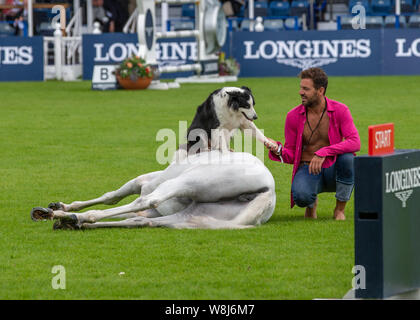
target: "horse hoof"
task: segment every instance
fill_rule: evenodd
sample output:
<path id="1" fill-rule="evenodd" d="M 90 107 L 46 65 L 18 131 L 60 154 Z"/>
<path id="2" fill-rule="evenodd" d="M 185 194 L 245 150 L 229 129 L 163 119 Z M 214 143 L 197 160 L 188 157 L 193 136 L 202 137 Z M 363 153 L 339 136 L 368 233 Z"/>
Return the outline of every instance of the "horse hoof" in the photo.
<path id="1" fill-rule="evenodd" d="M 81 225 L 78 220 L 76 215 L 74 214 L 58 219 L 53 225 L 53 230 L 79 230 L 81 229 Z"/>
<path id="2" fill-rule="evenodd" d="M 53 210 L 49 208 L 37 207 L 36 207 L 32 209 L 30 214 L 31 218 L 33 221 L 52 220 L 53 218 Z"/>
<path id="3" fill-rule="evenodd" d="M 64 208 L 61 202 L 53 202 L 49 204 L 48 207 L 49 208 L 55 211 L 56 210 L 63 210 L 64 212 Z"/>

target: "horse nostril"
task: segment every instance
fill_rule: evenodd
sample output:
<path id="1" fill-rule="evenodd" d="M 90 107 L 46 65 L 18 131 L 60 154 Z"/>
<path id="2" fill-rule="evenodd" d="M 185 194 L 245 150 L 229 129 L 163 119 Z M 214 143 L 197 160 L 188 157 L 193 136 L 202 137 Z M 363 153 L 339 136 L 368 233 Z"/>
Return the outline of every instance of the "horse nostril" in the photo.
<path id="1" fill-rule="evenodd" d="M 253 120 L 257 120 L 258 118 L 258 116 L 256 115 L 254 115 Z"/>

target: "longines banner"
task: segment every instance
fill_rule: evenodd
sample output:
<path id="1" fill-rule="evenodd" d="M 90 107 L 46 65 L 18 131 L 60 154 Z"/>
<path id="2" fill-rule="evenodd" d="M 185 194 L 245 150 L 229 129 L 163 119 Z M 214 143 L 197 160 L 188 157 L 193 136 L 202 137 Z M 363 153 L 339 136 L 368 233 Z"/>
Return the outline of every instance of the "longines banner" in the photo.
<path id="1" fill-rule="evenodd" d="M 256 33 L 244 32 L 238 32 L 233 35 L 233 55 L 241 65 L 241 76 L 247 77 L 280 76 L 296 76 L 301 70 L 311 67 L 322 67 L 330 75 L 366 75 L 381 74 L 381 33 L 377 30 L 354 31 L 340 30 L 341 31 L 271 32 Z"/>
<path id="2" fill-rule="evenodd" d="M 262 32 L 234 32 L 223 49 L 227 55 L 231 54 L 237 59 L 241 66 L 240 77 L 295 76 L 303 69 L 316 66 L 321 67 L 330 75 L 391 75 L 420 74 L 420 34 L 418 30 L 412 29 L 379 29 L 375 30 L 306 31 Z M 104 34 L 100 35 L 83 35 L 83 79 L 91 79 L 94 64 L 102 64 L 119 63 L 130 54 L 138 53 L 137 34 Z M 194 39 L 167 39 L 158 41 L 157 50 L 160 65 L 180 65 L 194 62 L 197 52 L 196 44 Z M 192 73 L 175 73 L 164 77 L 180 77 Z"/>
<path id="3" fill-rule="evenodd" d="M 241 77 L 285 76 L 295 76 L 303 69 L 316 66 L 321 67 L 330 75 L 399 75 L 420 74 L 420 33 L 418 29 L 378 29 L 374 30 L 308 31 L 264 32 L 260 33 L 242 32 L 234 32 L 231 41 L 232 45 L 230 52 L 238 61 L 241 65 Z"/>
<path id="4" fill-rule="evenodd" d="M 0 37 L 0 81 L 43 81 L 44 74 L 43 47 L 43 37 L 34 37 L 30 38 L 26 37 Z"/>
<path id="5" fill-rule="evenodd" d="M 128 56 L 139 53 L 139 45 L 137 41 L 137 34 L 113 33 L 115 34 L 87 35 L 83 35 L 83 79 L 88 80 L 92 78 L 93 68 L 95 64 L 109 64 L 113 63 L 118 64 Z M 163 39 L 158 41 L 157 46 L 157 53 L 158 61 L 160 66 L 170 65 L 172 66 L 195 63 L 196 56 L 197 52 L 196 43 L 194 38 L 184 38 L 180 39 Z M 172 77 L 181 77 L 193 74 L 192 72 L 173 73 Z M 172 76 L 163 74 L 161 78 L 170 77 Z"/>
<path id="6" fill-rule="evenodd" d="M 397 30 L 391 29 L 384 32 L 383 67 L 383 74 L 390 75 L 420 75 L 420 29 L 413 29 Z"/>

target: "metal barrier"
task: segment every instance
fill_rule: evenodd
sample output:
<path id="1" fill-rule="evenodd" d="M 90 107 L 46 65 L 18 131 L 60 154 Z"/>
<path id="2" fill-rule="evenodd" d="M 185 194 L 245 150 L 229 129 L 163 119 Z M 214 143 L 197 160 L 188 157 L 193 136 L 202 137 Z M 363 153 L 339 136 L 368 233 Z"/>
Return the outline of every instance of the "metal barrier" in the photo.
<path id="1" fill-rule="evenodd" d="M 137 0 L 138 11 L 137 28 L 138 38 L 140 46 L 140 54 L 144 57 L 148 64 L 155 66 L 159 73 L 194 71 L 198 74 L 216 74 L 218 71 L 218 58 L 215 52 L 224 44 L 226 37 L 226 19 L 218 1 L 213 0 Z M 196 63 L 177 66 L 167 66 L 157 67 L 156 41 L 159 39 L 178 38 L 184 37 L 195 37 L 197 44 L 197 58 Z M 155 5 L 160 3 L 171 4 L 188 4 L 193 3 L 196 5 L 195 16 L 195 30 L 184 30 L 176 31 L 156 32 L 155 22 L 156 12 Z"/>

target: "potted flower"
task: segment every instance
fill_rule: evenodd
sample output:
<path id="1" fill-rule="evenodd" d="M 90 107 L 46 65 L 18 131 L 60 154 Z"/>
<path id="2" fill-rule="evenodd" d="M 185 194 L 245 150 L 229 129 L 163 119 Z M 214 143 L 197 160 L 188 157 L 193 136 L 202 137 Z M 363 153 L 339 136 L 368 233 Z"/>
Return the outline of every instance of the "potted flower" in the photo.
<path id="1" fill-rule="evenodd" d="M 240 70 L 240 66 L 238 62 L 232 57 L 226 59 L 225 56 L 224 52 L 220 52 L 219 57 L 219 75 L 222 76 L 236 76 L 239 74 Z"/>
<path id="2" fill-rule="evenodd" d="M 116 69 L 115 73 L 118 81 L 121 86 L 125 89 L 146 89 L 150 84 L 153 78 L 153 74 L 152 67 L 146 64 L 146 61 L 138 56 L 134 55 L 125 59 Z"/>

